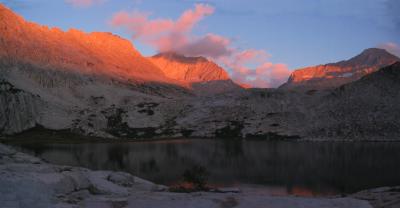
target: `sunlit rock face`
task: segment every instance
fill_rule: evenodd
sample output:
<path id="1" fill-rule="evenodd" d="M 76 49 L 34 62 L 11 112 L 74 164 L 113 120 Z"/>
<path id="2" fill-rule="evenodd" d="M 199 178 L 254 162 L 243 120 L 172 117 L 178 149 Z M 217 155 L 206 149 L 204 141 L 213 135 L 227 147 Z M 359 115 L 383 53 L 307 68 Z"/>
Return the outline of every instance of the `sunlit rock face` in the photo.
<path id="1" fill-rule="evenodd" d="M 142 56 L 134 47 L 131 42 L 111 33 L 96 32 L 86 33 L 75 29 L 71 29 L 65 32 L 57 28 L 51 28 L 26 21 L 22 18 L 4 6 L 0 4 L 0 62 L 9 66 L 32 65 L 38 68 L 44 68 L 55 71 L 70 72 L 87 75 L 98 75 L 122 81 L 127 81 L 130 83 L 165 83 L 183 87 L 187 87 L 194 83 L 203 83 L 217 81 L 231 81 L 228 73 L 222 68 L 216 64 L 201 57 L 186 57 L 171 53 L 160 54 L 149 59 Z"/>
<path id="2" fill-rule="evenodd" d="M 149 59 L 162 70 L 166 76 L 172 79 L 193 83 L 200 82 L 204 82 L 225 80 L 229 80 L 230 78 L 227 72 L 222 68 L 213 62 L 208 60 L 203 57 L 188 57 L 171 52 L 167 53 L 162 53 L 154 56 Z"/>
<path id="3" fill-rule="evenodd" d="M 366 75 L 376 71 L 381 68 L 392 64 L 400 60 L 399 58 L 389 53 L 383 49 L 371 48 L 364 51 L 359 55 L 348 60 L 324 65 L 320 65 L 301 69 L 294 71 L 288 80 L 289 81 L 280 87 L 284 89 L 327 89 L 336 87 L 357 80 Z"/>
<path id="4" fill-rule="evenodd" d="M 195 90 L 195 92 L 203 94 L 218 93 L 234 90 L 242 89 L 242 87 L 231 80 L 229 74 L 221 67 L 215 63 L 203 57 L 188 57 L 172 52 L 165 53 L 161 53 L 149 58 L 153 63 L 161 69 L 168 78 L 182 82 L 187 83 Z"/>
<path id="5" fill-rule="evenodd" d="M 400 94 L 399 77 L 393 77 L 391 84 L 386 80 L 365 81 L 361 76 L 376 70 L 378 66 L 384 65 L 397 58 L 382 50 L 374 49 L 367 50 L 361 55 L 348 61 L 322 66 L 318 76 L 311 73 L 314 77 L 337 76 L 331 79 L 320 78 L 305 82 L 300 82 L 296 71 L 287 85 L 294 86 L 302 84 L 306 86 L 315 82 L 326 88 L 326 80 L 333 80 L 332 87 L 344 80 L 348 82 L 358 79 L 343 88 L 346 93 L 341 93 L 342 88 L 320 91 L 311 90 L 306 92 L 294 90 L 270 89 L 246 89 L 234 83 L 222 68 L 204 58 L 181 57 L 175 54 L 163 54 L 150 58 L 142 57 L 128 41 L 107 33 L 95 33 L 87 34 L 74 30 L 66 32 L 41 26 L 27 22 L 4 7 L 0 5 L 0 135 L 16 134 L 35 127 L 53 130 L 64 130 L 82 135 L 112 138 L 144 138 L 201 137 L 285 139 L 295 138 L 350 139 L 395 139 L 399 138 L 398 107 Z M 333 68 L 329 73 L 325 70 L 329 67 Z M 380 138 L 380 132 L 387 133 Z"/>
<path id="6" fill-rule="evenodd" d="M 128 79 L 135 81 L 151 81 L 166 82 L 167 80 L 162 71 L 155 66 L 138 52 L 129 41 L 112 34 L 99 32 L 87 33 L 72 29 L 66 32 L 56 28 L 50 28 L 26 21 L 21 17 L 13 13 L 12 11 L 0 4 L 0 58 L 12 64 L 18 63 L 31 64 L 56 70 L 67 70 L 81 73 L 105 75 L 124 80 Z"/>

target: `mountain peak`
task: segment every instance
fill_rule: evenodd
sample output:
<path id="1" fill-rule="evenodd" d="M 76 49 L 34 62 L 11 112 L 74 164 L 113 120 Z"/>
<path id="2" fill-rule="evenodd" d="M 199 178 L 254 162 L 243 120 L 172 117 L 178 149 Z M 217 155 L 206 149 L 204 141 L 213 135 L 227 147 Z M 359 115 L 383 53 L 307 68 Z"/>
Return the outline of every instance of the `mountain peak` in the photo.
<path id="1" fill-rule="evenodd" d="M 371 54 L 384 53 L 388 53 L 385 49 L 377 48 L 366 48 L 368 49 L 364 49 L 361 53 L 362 54 Z"/>
<path id="2" fill-rule="evenodd" d="M 375 48 L 368 48 L 358 55 L 348 60 L 338 62 L 299 69 L 294 71 L 287 82 L 281 87 L 286 88 L 300 87 L 308 89 L 309 88 L 322 89 L 333 88 L 357 80 L 366 75 L 376 71 L 383 67 L 387 66 L 399 61 L 400 59 L 383 49 Z"/>
<path id="3" fill-rule="evenodd" d="M 32 64 L 36 66 L 78 73 L 104 75 L 124 80 L 149 81 L 153 81 L 168 82 L 162 71 L 155 66 L 145 58 L 136 50 L 131 42 L 116 35 L 110 33 L 98 32 L 86 33 L 76 29 L 71 29 L 66 32 L 57 28 L 51 28 L 27 21 L 22 17 L 16 14 L 5 6 L 0 4 L 0 59 L 15 62 L 14 64 Z"/>
<path id="4" fill-rule="evenodd" d="M 157 54 L 149 59 L 162 70 L 167 77 L 177 80 L 191 83 L 202 82 L 206 82 L 224 80 L 230 80 L 228 73 L 221 67 L 215 63 L 203 57 L 189 57 L 172 52 L 170 52 Z"/>
<path id="5" fill-rule="evenodd" d="M 377 65 L 381 67 L 388 65 L 388 63 L 392 63 L 397 60 L 400 60 L 399 58 L 390 53 L 384 49 L 376 48 L 370 48 L 365 50 L 360 54 L 346 61 L 344 61 L 336 63 L 336 65 L 347 67 L 367 66 L 370 67 L 377 66 Z"/>

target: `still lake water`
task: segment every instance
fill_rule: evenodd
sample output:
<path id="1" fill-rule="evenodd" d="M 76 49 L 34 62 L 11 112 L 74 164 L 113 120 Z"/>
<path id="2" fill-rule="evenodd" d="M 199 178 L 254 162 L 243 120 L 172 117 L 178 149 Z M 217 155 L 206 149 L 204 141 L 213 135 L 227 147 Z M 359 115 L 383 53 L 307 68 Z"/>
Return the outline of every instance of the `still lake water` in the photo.
<path id="1" fill-rule="evenodd" d="M 112 143 L 74 143 L 68 144 L 52 143 L 22 143 L 12 144 L 22 151 L 31 153 L 55 164 L 78 166 L 99 170 L 111 170 L 124 171 L 160 184 L 173 185 L 180 182 L 184 171 L 198 165 L 205 167 L 209 173 L 209 183 L 215 186 L 263 186 L 278 194 L 319 195 L 325 195 L 356 192 L 364 189 L 385 186 L 400 185 L 400 143 L 316 142 L 281 142 L 261 141 L 199 140 L 182 140 Z"/>

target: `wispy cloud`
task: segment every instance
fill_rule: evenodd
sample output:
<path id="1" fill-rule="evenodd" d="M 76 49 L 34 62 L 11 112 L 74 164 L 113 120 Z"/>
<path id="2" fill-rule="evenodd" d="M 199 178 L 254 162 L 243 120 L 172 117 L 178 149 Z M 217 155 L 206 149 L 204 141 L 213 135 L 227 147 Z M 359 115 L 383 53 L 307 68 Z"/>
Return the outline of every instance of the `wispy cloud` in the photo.
<path id="1" fill-rule="evenodd" d="M 380 44 L 378 47 L 386 50 L 394 55 L 398 56 L 399 58 L 400 56 L 400 46 L 397 44 L 393 42 L 388 42 L 386 43 Z"/>
<path id="2" fill-rule="evenodd" d="M 269 87 L 276 87 L 280 85 L 286 81 L 291 72 L 286 65 L 281 63 L 275 64 L 267 60 L 271 56 L 263 50 L 248 49 L 241 51 L 236 50 L 231 56 L 222 58 L 221 62 L 232 70 L 232 77 L 236 82 L 262 88 Z"/>
<path id="3" fill-rule="evenodd" d="M 129 32 L 133 33 L 133 37 L 135 40 L 139 40 L 151 45 L 161 51 L 179 51 L 180 49 L 189 45 L 193 42 L 191 34 L 193 27 L 205 17 L 212 14 L 214 11 L 213 7 L 203 4 L 196 4 L 195 8 L 187 10 L 175 21 L 170 19 L 155 19 L 153 20 L 149 19 L 150 13 L 140 12 L 137 11 L 129 13 L 124 11 L 116 13 L 111 21 L 112 25 L 126 28 Z"/>
<path id="4" fill-rule="evenodd" d="M 95 4 L 103 3 L 106 0 L 65 0 L 65 2 L 72 5 L 76 7 L 87 7 L 91 6 Z"/>
<path id="5" fill-rule="evenodd" d="M 133 39 L 149 45 L 161 52 L 173 51 L 188 56 L 204 56 L 228 68 L 234 80 L 242 84 L 248 84 L 255 87 L 275 87 L 281 84 L 286 80 L 290 73 L 285 64 L 274 64 L 268 61 L 269 55 L 263 50 L 250 49 L 242 50 L 234 46 L 233 41 L 229 38 L 215 34 L 209 33 L 199 36 L 193 34 L 193 30 L 201 20 L 211 15 L 215 12 L 215 8 L 207 4 L 197 3 L 194 8 L 184 11 L 178 19 L 174 20 L 167 18 L 151 19 L 151 13 L 138 11 L 130 12 L 122 11 L 115 14 L 110 22 L 112 26 L 124 28 L 131 33 Z"/>

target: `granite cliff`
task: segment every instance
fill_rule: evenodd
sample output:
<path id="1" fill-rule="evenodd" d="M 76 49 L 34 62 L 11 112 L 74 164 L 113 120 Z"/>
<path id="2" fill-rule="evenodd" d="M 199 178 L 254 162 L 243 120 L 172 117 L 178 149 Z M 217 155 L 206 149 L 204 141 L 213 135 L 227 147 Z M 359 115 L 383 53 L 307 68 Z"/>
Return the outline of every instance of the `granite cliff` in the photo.
<path id="1" fill-rule="evenodd" d="M 392 64 L 399 59 L 380 49 L 370 49 L 348 61 L 322 66 L 321 71 L 306 70 L 294 72 L 287 85 L 278 89 L 244 89 L 232 81 L 224 69 L 202 57 L 185 57 L 172 53 L 160 54 L 150 58 L 143 57 L 132 45 L 129 41 L 108 33 L 85 33 L 74 30 L 65 32 L 28 22 L 0 4 L 0 135 L 10 135 L 33 129 L 63 130 L 78 134 L 109 138 L 160 138 L 189 137 L 281 139 L 335 139 L 358 140 L 394 140 L 399 138 L 400 133 L 398 120 L 400 83 L 398 63 Z M 318 79 L 311 78 L 310 83 L 315 81 L 319 87 L 308 88 L 308 82 L 301 81 L 309 71 Z M 325 80 L 325 75 L 334 77 Z"/>
<path id="2" fill-rule="evenodd" d="M 365 50 L 360 54 L 348 60 L 329 64 L 321 65 L 295 70 L 291 75 L 287 83 L 281 86 L 281 88 L 288 89 L 331 89 L 347 83 L 355 81 L 366 75 L 376 71 L 383 67 L 390 65 L 400 60 L 399 58 L 389 53 L 383 49 L 371 48 Z"/>

